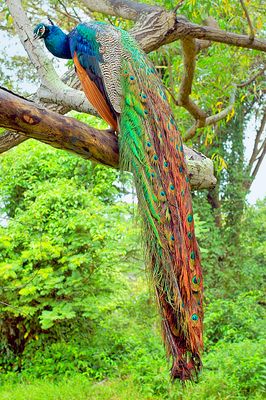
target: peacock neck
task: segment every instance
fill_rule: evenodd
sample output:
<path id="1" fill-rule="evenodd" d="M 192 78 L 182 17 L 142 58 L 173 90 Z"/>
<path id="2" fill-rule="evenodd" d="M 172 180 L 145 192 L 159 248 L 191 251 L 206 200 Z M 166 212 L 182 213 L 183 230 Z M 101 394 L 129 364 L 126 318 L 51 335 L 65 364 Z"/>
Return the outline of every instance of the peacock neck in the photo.
<path id="1" fill-rule="evenodd" d="M 44 37 L 45 44 L 47 48 L 54 56 L 65 59 L 72 59 L 69 44 L 69 40 L 68 35 L 67 35 L 59 28 L 55 26 L 52 26 L 49 32 L 45 38 Z"/>

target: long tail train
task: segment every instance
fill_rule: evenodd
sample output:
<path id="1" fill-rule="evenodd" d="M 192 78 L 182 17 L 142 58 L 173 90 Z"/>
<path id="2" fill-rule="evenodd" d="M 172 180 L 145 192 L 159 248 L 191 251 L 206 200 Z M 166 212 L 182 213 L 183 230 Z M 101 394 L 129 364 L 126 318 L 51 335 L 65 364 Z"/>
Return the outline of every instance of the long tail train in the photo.
<path id="1" fill-rule="evenodd" d="M 123 45 L 131 57 L 131 62 L 125 59 L 122 69 L 122 84 L 124 99 L 119 125 L 119 137 L 122 165 L 133 172 L 144 228 L 148 263 L 150 267 L 152 278 L 161 315 L 164 339 L 168 352 L 173 357 L 172 378 L 189 379 L 201 369 L 200 353 L 203 347 L 202 334 L 203 311 L 202 306 L 202 277 L 199 250 L 195 236 L 191 196 L 182 142 L 164 90 L 153 66 L 136 46 L 131 38 L 123 32 Z"/>

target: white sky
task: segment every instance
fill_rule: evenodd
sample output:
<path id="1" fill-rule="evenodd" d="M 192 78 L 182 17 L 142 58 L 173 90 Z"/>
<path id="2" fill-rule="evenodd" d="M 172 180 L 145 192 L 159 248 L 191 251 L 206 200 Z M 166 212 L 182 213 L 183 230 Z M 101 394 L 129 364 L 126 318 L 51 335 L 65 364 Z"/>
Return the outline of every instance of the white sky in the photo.
<path id="1" fill-rule="evenodd" d="M 256 178 L 251 187 L 251 191 L 247 198 L 250 204 L 254 204 L 257 199 L 263 199 L 266 195 L 266 158 L 265 158 L 256 177 Z M 8 56 L 12 56 L 17 54 L 22 55 L 26 54 L 24 49 L 19 40 L 14 38 L 10 39 L 8 35 L 4 32 L 1 32 L 0 50 L 2 55 L 5 51 Z M 245 143 L 246 149 L 246 159 L 248 160 L 250 156 L 252 149 L 255 137 L 255 130 L 256 126 L 255 118 L 252 118 L 247 126 Z M 56 69 L 62 74 L 64 73 L 66 69 L 64 66 L 66 60 L 60 60 L 53 58 Z M 24 82 L 21 86 L 24 91 L 31 92 L 35 91 L 35 86 L 31 84 Z M 15 82 L 16 76 L 15 71 L 12 75 Z M 47 54 L 48 57 L 48 51 Z"/>

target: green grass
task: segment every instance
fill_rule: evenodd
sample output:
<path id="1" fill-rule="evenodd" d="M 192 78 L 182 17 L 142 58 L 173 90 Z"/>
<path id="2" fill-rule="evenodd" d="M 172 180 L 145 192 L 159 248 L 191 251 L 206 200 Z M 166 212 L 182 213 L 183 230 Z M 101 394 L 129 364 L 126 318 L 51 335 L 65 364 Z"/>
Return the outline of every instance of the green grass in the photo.
<path id="1" fill-rule="evenodd" d="M 82 377 L 79 377 L 54 383 L 46 381 L 35 381 L 31 383 L 22 383 L 11 385 L 6 383 L 0 390 L 0 399 L 3 400 L 87 400 L 91 399 L 96 400 L 119 400 L 126 399 L 145 400 L 149 397 L 143 397 L 134 385 L 132 381 L 125 380 L 95 383 L 94 384 Z"/>
<path id="2" fill-rule="evenodd" d="M 52 382 L 41 380 L 36 380 L 32 382 L 10 383 L 5 383 L 0 389 L 0 400 L 157 400 L 161 399 L 178 400 L 230 400 L 241 399 L 264 400 L 262 394 L 256 394 L 245 397 L 240 395 L 232 383 L 225 380 L 213 373 L 212 377 L 208 377 L 207 380 L 197 384 L 190 383 L 182 390 L 180 384 L 174 385 L 170 384 L 163 394 L 153 395 L 155 394 L 145 392 L 145 385 L 143 386 L 136 384 L 131 377 L 123 380 L 122 379 L 108 380 L 97 383 L 91 381 L 81 376 L 72 377 L 58 382 Z"/>

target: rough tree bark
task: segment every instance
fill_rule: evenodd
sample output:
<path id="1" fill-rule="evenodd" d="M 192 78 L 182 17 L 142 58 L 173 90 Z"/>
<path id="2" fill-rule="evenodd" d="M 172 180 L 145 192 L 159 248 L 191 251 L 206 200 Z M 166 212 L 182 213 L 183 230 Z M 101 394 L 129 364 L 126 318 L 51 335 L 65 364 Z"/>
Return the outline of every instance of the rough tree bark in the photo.
<path id="1" fill-rule="evenodd" d="M 104 130 L 95 129 L 73 118 L 62 116 L 41 106 L 15 95 L 7 90 L 0 89 L 0 125 L 6 128 L 22 132 L 28 138 L 34 138 L 55 147 L 69 151 L 96 162 L 116 168 L 119 168 L 119 154 L 117 137 Z M 202 155 L 186 147 L 185 151 L 189 172 L 192 189 L 199 189 L 211 187 L 215 186 L 216 180 L 213 174 L 213 166 L 211 161 Z"/>

